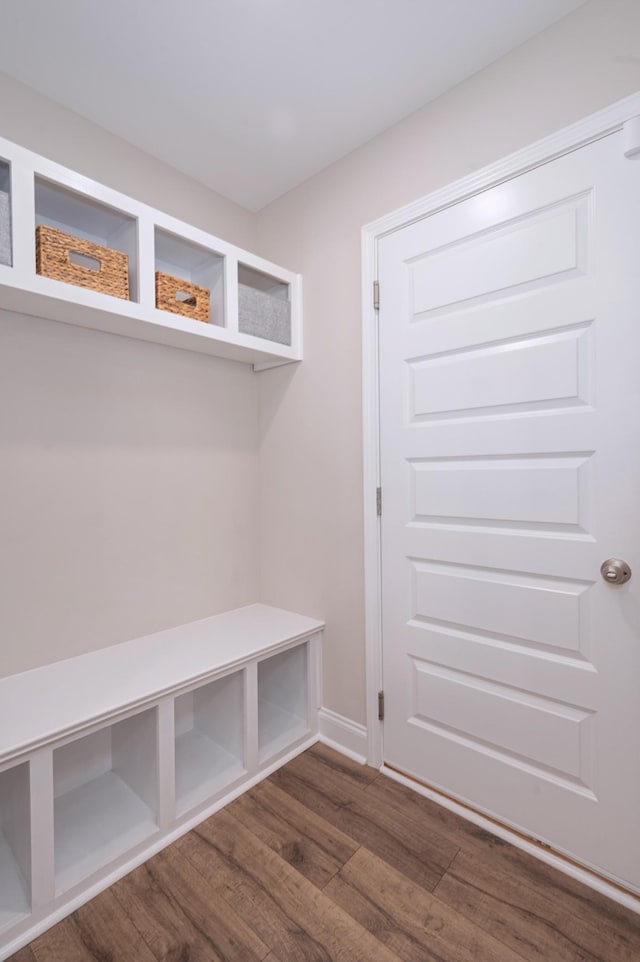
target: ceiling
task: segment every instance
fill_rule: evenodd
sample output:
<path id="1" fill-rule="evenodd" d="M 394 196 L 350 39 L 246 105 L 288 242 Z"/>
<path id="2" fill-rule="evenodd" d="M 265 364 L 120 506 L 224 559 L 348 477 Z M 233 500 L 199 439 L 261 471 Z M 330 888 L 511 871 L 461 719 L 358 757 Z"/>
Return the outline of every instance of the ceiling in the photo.
<path id="1" fill-rule="evenodd" d="M 0 69 L 251 210 L 257 210 L 582 5 L 585 0 L 105 0 L 3 0 L 0 33 Z"/>

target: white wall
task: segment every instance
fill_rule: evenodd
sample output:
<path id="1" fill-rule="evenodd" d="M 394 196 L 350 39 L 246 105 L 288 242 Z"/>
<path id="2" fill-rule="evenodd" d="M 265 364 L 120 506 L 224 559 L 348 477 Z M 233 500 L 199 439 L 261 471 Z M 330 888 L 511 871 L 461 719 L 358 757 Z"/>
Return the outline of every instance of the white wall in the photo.
<path id="1" fill-rule="evenodd" d="M 356 721 L 364 722 L 364 661 L 360 287 L 360 228 L 366 223 L 640 89 L 640 2 L 636 0 L 592 0 L 578 11 L 266 208 L 257 218 L 261 253 L 304 273 L 305 309 L 305 362 L 295 370 L 277 369 L 260 376 L 261 432 L 261 599 L 327 619 L 324 669 L 326 706 Z"/>
<path id="2" fill-rule="evenodd" d="M 80 118 L 0 75 L 0 134 L 223 237 L 305 273 L 306 362 L 254 376 L 247 367 L 170 349 L 0 312 L 0 675 L 94 648 L 260 598 L 328 619 L 325 658 L 325 705 L 357 721 L 364 722 L 364 657 L 362 528 L 360 280 L 360 227 L 365 223 L 640 88 L 640 3 L 635 0 L 593 0 L 574 14 L 271 205 L 258 218 Z"/>
<path id="3" fill-rule="evenodd" d="M 0 294 L 0 676 L 124 640 L 256 600 L 255 516 L 258 461 L 257 378 L 248 366 L 2 311 Z M 255 246 L 255 216 L 80 118 L 0 74 L 0 134 L 242 246 Z"/>

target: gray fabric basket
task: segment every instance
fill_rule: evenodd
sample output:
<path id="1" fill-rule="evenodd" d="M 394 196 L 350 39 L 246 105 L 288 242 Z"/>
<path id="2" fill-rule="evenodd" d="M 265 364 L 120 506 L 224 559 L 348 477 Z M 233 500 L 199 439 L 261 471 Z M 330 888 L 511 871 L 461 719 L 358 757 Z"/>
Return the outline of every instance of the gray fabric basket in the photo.
<path id="1" fill-rule="evenodd" d="M 0 190 L 0 264 L 12 265 L 11 237 L 10 208 L 10 198 L 7 192 Z"/>
<path id="2" fill-rule="evenodd" d="M 241 283 L 238 286 L 239 331 L 248 334 L 269 340 L 280 344 L 291 345 L 291 306 L 289 301 L 275 297 L 267 293 Z"/>

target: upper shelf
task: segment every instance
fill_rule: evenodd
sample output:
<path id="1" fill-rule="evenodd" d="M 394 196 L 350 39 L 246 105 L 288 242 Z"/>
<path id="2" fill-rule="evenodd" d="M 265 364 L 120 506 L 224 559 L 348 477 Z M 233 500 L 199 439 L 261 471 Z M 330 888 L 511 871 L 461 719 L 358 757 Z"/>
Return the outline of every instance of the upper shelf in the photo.
<path id="1" fill-rule="evenodd" d="M 249 363 L 259 369 L 302 359 L 301 302 L 301 277 L 188 224 L 93 181 L 6 140 L 0 139 L 0 308 Z M 36 270 L 35 228 L 43 224 L 127 255 L 129 268 L 129 300 L 39 274 Z M 210 297 L 209 323 L 156 307 L 155 272 L 159 271 L 208 290 Z M 189 291 L 177 295 L 178 302 L 188 297 Z"/>

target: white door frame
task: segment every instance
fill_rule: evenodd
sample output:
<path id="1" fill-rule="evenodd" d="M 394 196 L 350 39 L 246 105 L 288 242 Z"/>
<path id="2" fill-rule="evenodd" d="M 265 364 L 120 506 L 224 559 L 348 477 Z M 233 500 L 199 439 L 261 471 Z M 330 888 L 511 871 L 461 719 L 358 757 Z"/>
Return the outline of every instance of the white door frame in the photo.
<path id="1" fill-rule="evenodd" d="M 378 242 L 385 235 L 403 228 L 414 222 L 600 138 L 624 128 L 626 153 L 640 152 L 640 92 L 624 99 L 536 143 L 364 226 L 362 230 L 362 299 L 364 524 L 366 683 L 367 759 L 369 764 L 379 768 L 383 765 L 382 727 L 378 720 L 378 691 L 382 688 L 381 573 L 380 521 L 376 508 L 376 490 L 380 483 L 378 334 L 378 316 L 373 299 L 374 282 L 378 276 Z M 614 898 L 638 910 L 638 900 L 628 901 L 626 896 L 604 881 L 598 883 L 595 876 L 576 868 L 571 873 Z M 567 864 L 550 854 L 546 860 L 567 872 Z M 528 846 L 505 829 L 504 837 L 524 848 Z M 529 846 L 533 854 L 543 857 L 539 849 Z M 489 829 L 496 833 L 496 826 L 492 824 Z M 466 817 L 470 817 L 468 810 L 462 810 Z M 639 118 L 634 124 L 626 122 Z"/>

